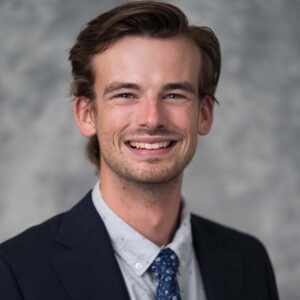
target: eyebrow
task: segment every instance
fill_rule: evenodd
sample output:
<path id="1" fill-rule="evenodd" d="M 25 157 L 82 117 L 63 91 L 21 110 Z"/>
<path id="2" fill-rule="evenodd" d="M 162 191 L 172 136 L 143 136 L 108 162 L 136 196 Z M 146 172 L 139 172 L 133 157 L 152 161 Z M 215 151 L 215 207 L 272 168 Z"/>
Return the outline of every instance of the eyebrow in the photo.
<path id="1" fill-rule="evenodd" d="M 162 92 L 165 92 L 171 90 L 181 90 L 185 91 L 194 95 L 196 95 L 196 93 L 195 89 L 192 84 L 191 84 L 188 82 L 177 82 L 173 83 L 169 83 L 164 86 L 162 90 Z"/>
<path id="2" fill-rule="evenodd" d="M 103 96 L 104 96 L 110 93 L 114 92 L 118 90 L 125 89 L 130 89 L 139 90 L 141 89 L 139 85 L 134 83 L 118 82 L 114 82 L 105 87 L 103 94 Z"/>
<path id="3" fill-rule="evenodd" d="M 141 88 L 138 84 L 127 82 L 114 82 L 106 86 L 104 90 L 103 95 L 104 96 L 108 94 L 122 89 L 126 89 L 141 90 Z M 163 86 L 162 91 L 162 92 L 166 92 L 172 90 L 181 90 L 185 91 L 194 95 L 196 95 L 196 93 L 195 89 L 191 83 L 187 82 L 175 82 L 173 83 L 168 83 Z"/>

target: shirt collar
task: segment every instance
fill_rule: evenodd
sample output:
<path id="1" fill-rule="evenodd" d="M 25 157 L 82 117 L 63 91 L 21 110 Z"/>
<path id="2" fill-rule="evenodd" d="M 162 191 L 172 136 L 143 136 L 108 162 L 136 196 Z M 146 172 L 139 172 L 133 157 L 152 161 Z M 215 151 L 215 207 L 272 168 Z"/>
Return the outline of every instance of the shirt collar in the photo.
<path id="1" fill-rule="evenodd" d="M 192 240 L 190 220 L 190 212 L 184 200 L 182 201 L 182 205 L 180 223 L 179 227 L 176 232 L 172 242 L 168 245 L 161 247 L 158 246 L 146 238 L 123 220 L 109 207 L 103 199 L 100 190 L 99 180 L 95 185 L 92 192 L 92 200 L 96 209 L 103 221 L 109 234 L 115 254 L 115 255 L 131 267 L 138 276 L 142 276 L 150 266 L 162 248 L 167 247 L 171 248 L 178 255 L 180 263 L 180 273 L 191 262 L 192 252 Z"/>

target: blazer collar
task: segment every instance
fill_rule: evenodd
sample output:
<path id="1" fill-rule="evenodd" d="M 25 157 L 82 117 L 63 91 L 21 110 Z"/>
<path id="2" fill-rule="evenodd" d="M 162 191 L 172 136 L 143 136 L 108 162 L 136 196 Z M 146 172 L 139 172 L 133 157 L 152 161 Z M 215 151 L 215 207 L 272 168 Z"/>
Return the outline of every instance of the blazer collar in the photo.
<path id="1" fill-rule="evenodd" d="M 50 258 L 56 272 L 71 299 L 85 299 L 130 300 L 128 292 L 112 247 L 107 231 L 92 202 L 90 191 L 81 201 L 62 217 L 61 225 L 55 239 L 57 243 L 63 246 L 63 252 Z M 205 289 L 207 300 L 218 300 L 237 299 L 242 289 L 242 261 L 241 254 L 228 244 L 223 236 L 212 229 L 218 226 L 199 217 L 191 216 L 193 242 L 195 251 L 200 267 Z"/>
<path id="2" fill-rule="evenodd" d="M 129 300 L 128 292 L 113 250 L 108 234 L 102 221 L 94 207 L 91 198 L 91 192 L 89 192 L 81 201 L 68 212 L 63 217 L 61 225 L 56 237 L 56 242 L 64 246 L 64 251 L 50 259 L 62 283 L 71 299 L 104 299 L 111 300 L 120 299 Z"/>
<path id="3" fill-rule="evenodd" d="M 220 230 L 221 226 L 201 218 L 192 215 L 191 221 L 192 225 L 192 232 L 194 248 L 201 272 L 205 289 L 207 300 L 215 300 L 240 299 L 243 283 L 242 260 L 241 253 L 225 239 L 226 235 L 220 234 Z"/>

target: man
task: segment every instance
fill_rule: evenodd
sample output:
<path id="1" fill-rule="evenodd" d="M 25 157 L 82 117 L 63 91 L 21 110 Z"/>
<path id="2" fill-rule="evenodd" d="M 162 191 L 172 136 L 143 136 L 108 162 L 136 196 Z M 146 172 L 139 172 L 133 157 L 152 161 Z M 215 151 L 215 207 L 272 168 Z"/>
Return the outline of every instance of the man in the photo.
<path id="1" fill-rule="evenodd" d="M 194 155 L 197 144 L 197 136 L 207 135 L 212 127 L 214 104 L 216 100 L 214 96 L 220 72 L 220 53 L 218 41 L 211 29 L 203 27 L 189 26 L 183 13 L 176 7 L 162 2 L 140 1 L 120 6 L 92 20 L 80 34 L 70 53 L 73 77 L 74 113 L 81 134 L 89 139 L 87 150 L 89 157 L 98 169 L 100 180 L 91 191 L 71 210 L 30 229 L 0 246 L 0 299 L 11 299 L 206 299 L 211 300 L 240 299 L 278 299 L 274 276 L 268 256 L 263 246 L 256 239 L 189 213 L 187 205 L 181 197 L 183 171 Z"/>

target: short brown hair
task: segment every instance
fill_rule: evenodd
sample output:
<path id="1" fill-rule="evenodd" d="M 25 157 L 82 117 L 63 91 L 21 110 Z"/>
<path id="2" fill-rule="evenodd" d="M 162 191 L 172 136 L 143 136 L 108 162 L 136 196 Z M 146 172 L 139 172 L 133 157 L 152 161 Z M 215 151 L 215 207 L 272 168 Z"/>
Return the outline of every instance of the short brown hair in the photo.
<path id="1" fill-rule="evenodd" d="M 93 57 L 109 48 L 113 43 L 125 36 L 149 36 L 155 38 L 168 38 L 181 34 L 189 37 L 198 45 L 203 61 L 201 73 L 199 81 L 199 98 L 202 99 L 205 95 L 209 95 L 216 103 L 215 93 L 220 74 L 221 60 L 220 46 L 217 38 L 214 33 L 210 28 L 202 26 L 192 26 L 188 24 L 187 18 L 183 12 L 175 6 L 168 3 L 155 1 L 136 1 L 118 6 L 107 12 L 100 15 L 88 23 L 85 29 L 80 32 L 73 47 L 71 49 L 69 55 L 69 61 L 71 62 L 73 79 L 71 85 L 71 94 L 76 97 L 84 97 L 92 103 L 95 99 L 94 84 L 95 80 L 92 65 Z M 100 149 L 97 136 L 92 136 L 87 144 L 86 151 L 89 160 L 99 168 L 100 164 Z"/>

